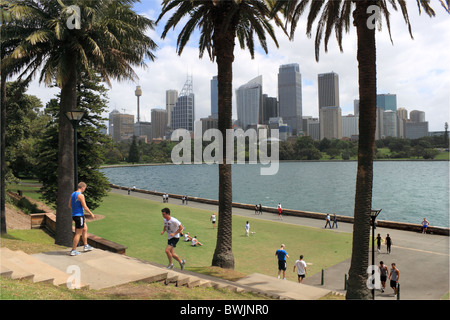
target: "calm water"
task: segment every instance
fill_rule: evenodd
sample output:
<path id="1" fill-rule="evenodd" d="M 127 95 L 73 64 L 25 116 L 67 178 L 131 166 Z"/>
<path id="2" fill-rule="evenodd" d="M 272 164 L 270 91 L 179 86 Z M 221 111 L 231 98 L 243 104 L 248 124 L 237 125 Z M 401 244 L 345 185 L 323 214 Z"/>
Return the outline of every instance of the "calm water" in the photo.
<path id="1" fill-rule="evenodd" d="M 280 164 L 278 174 L 271 176 L 260 176 L 260 165 L 240 164 L 233 165 L 233 201 L 236 202 L 275 207 L 280 201 L 284 208 L 318 212 L 335 212 L 339 215 L 353 216 L 354 199 L 357 162 L 287 162 Z M 374 163 L 373 209 L 383 209 L 378 219 L 392 221 L 418 223 L 425 217 L 435 226 L 449 227 L 449 163 L 445 161 L 381 161 Z M 212 199 L 218 199 L 218 165 L 170 165 L 168 166 L 157 166 L 106 168 L 101 170 L 109 179 L 111 183 L 123 186 L 136 186 L 137 188 Z"/>

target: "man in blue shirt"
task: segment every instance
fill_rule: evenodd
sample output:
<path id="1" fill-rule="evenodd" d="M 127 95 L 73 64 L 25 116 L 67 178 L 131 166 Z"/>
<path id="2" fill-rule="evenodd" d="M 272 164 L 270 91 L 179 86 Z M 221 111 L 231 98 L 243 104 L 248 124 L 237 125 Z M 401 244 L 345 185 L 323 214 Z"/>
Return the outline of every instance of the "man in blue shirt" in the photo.
<path id="1" fill-rule="evenodd" d="M 278 280 L 280 277 L 281 271 L 283 271 L 283 280 L 285 280 L 286 262 L 286 257 L 289 258 L 289 256 L 285 250 L 285 245 L 283 244 L 281 244 L 281 248 L 277 250 L 275 254 L 278 258 Z"/>
<path id="2" fill-rule="evenodd" d="M 81 254 L 76 249 L 81 236 L 83 239 L 84 247 L 84 251 L 90 251 L 94 248 L 87 243 L 87 226 L 85 220 L 84 211 L 87 211 L 94 219 L 94 215 L 87 206 L 86 204 L 84 195 L 82 194 L 86 189 L 87 185 L 83 182 L 80 182 L 76 191 L 72 193 L 68 206 L 72 209 L 72 217 L 75 222 L 75 234 L 73 240 L 73 246 L 70 255 L 73 256 Z"/>

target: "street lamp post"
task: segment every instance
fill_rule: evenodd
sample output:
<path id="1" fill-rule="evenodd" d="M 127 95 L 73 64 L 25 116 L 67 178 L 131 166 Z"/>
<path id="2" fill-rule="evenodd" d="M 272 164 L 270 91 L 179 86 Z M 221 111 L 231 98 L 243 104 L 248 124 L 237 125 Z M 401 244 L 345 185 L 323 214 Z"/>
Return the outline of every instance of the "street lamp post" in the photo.
<path id="1" fill-rule="evenodd" d="M 375 234 L 375 230 L 376 226 L 375 225 L 375 221 L 382 209 L 376 210 L 372 209 L 370 215 L 371 215 L 372 225 L 372 271 L 372 276 L 374 276 L 375 272 L 375 251 L 374 246 Z M 373 279 L 374 283 L 372 285 L 372 299 L 375 300 L 375 279 Z"/>
<path id="2" fill-rule="evenodd" d="M 78 184 L 78 171 L 77 150 L 77 127 L 79 123 L 85 114 L 84 111 L 78 110 L 71 110 L 73 111 L 69 111 L 65 114 L 68 119 L 71 123 L 73 127 L 74 133 L 74 188 L 76 191 Z"/>

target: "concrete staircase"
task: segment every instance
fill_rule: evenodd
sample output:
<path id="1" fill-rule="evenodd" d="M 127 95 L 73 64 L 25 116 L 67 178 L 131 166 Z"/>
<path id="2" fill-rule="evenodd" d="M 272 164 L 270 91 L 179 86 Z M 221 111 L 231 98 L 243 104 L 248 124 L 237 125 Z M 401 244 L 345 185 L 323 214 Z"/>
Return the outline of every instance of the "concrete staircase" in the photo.
<path id="1" fill-rule="evenodd" d="M 161 282 L 167 285 L 194 287 L 212 287 L 216 289 L 226 289 L 238 292 L 255 292 L 265 295 L 263 291 L 228 281 L 191 272 L 174 269 L 169 270 L 162 266 L 134 258 L 98 249 L 88 252 L 84 252 L 78 256 L 70 256 L 68 250 L 49 252 L 29 255 L 21 251 L 13 251 L 7 248 L 0 248 L 0 254 L 1 276 L 14 279 L 28 279 L 34 282 L 48 282 L 58 286 L 67 285 L 83 288 L 98 290 L 128 283 L 140 281 L 149 283 L 154 282 Z M 268 294 L 268 296 L 275 298 L 282 298 L 278 295 Z M 78 282 L 72 281 L 74 277 Z M 81 247 L 78 251 L 82 252 Z"/>

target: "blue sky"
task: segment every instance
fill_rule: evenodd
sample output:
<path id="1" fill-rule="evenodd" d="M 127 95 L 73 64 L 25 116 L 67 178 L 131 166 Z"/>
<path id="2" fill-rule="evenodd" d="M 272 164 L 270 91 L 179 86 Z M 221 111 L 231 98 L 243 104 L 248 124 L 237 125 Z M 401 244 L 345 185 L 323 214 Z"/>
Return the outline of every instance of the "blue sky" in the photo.
<path id="1" fill-rule="evenodd" d="M 444 122 L 449 122 L 450 90 L 448 57 L 450 36 L 450 16 L 443 11 L 438 0 L 432 0 L 431 3 L 438 16 L 432 19 L 425 15 L 419 16 L 415 0 L 407 2 L 414 36 L 414 40 L 410 37 L 400 12 L 392 12 L 391 18 L 392 44 L 385 26 L 377 35 L 377 77 L 378 93 L 387 93 L 396 94 L 398 107 L 405 107 L 408 111 L 417 110 L 425 111 L 430 131 L 441 131 L 444 127 Z M 263 75 L 263 91 L 270 96 L 277 97 L 277 77 L 279 65 L 298 62 L 302 74 L 303 86 L 303 115 L 318 117 L 317 84 L 317 74 L 334 71 L 339 74 L 340 84 L 340 103 L 344 115 L 353 113 L 353 101 L 358 98 L 356 47 L 356 39 L 354 27 L 349 34 L 344 35 L 344 53 L 339 52 L 334 36 L 330 41 L 328 53 L 321 48 L 319 63 L 314 60 L 314 40 L 306 37 L 303 24 L 299 23 L 294 41 L 289 41 L 281 31 L 277 31 L 278 49 L 269 40 L 269 54 L 265 54 L 260 50 L 256 53 L 255 60 L 251 60 L 250 54 L 236 46 L 233 76 L 234 89 L 259 75 Z M 165 19 L 149 34 L 159 47 L 156 53 L 157 61 L 148 63 L 148 68 L 144 70 L 136 69 L 143 92 L 141 99 L 141 120 L 151 121 L 150 114 L 152 108 L 165 107 L 165 91 L 171 89 L 181 90 L 188 74 L 193 76 L 197 120 L 210 114 L 210 80 L 216 73 L 216 65 L 210 61 L 208 55 L 199 60 L 198 42 L 196 38 L 191 39 L 181 56 L 176 55 L 176 39 L 179 30 L 170 31 L 165 40 L 160 39 Z M 136 98 L 134 94 L 137 83 L 130 82 L 114 83 L 108 95 L 110 99 L 109 106 L 111 111 L 115 108 L 122 112 L 136 114 Z M 134 8 L 137 12 L 150 18 L 156 20 L 160 12 L 161 0 L 144 0 Z M 30 94 L 35 94 L 46 103 L 56 92 L 35 83 L 30 88 Z"/>

